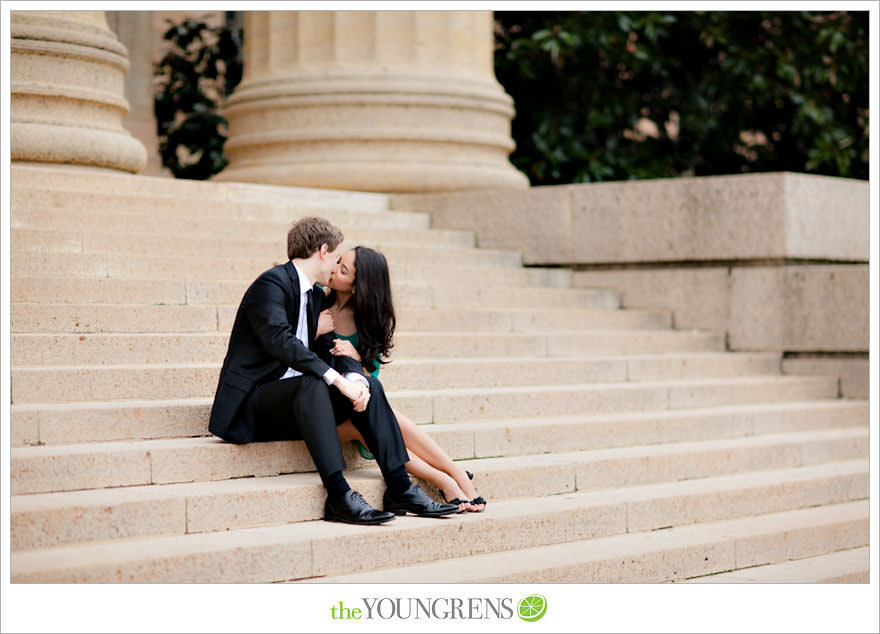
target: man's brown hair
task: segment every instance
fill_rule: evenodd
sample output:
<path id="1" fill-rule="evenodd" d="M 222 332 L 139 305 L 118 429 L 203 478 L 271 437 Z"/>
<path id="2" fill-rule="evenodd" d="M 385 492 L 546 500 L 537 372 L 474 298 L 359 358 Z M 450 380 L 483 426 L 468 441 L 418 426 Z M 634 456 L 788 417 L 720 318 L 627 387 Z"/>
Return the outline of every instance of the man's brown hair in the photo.
<path id="1" fill-rule="evenodd" d="M 344 238 L 342 232 L 327 220 L 319 217 L 305 217 L 294 223 L 289 232 L 287 241 L 288 247 L 288 256 L 291 260 L 295 258 L 306 259 L 319 250 L 323 244 L 327 244 L 330 251 L 335 250 Z"/>

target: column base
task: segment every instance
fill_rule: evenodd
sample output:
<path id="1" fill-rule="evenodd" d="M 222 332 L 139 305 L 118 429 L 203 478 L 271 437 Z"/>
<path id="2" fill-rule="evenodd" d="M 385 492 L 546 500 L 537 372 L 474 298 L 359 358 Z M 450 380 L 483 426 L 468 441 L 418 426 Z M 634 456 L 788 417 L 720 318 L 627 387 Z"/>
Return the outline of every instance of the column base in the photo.
<path id="1" fill-rule="evenodd" d="M 128 172 L 139 172 L 146 162 L 146 151 L 143 145 L 124 130 L 120 121 L 130 106 L 124 98 L 124 78 L 128 67 L 127 52 L 109 29 L 103 11 L 12 11 L 11 15 L 10 106 L 11 117 L 10 144 L 12 160 L 84 165 L 110 168 Z"/>
<path id="2" fill-rule="evenodd" d="M 450 53 L 450 24 L 442 19 L 420 35 L 435 43 L 436 57 L 416 63 L 382 61 L 371 48 L 370 27 L 352 34 L 350 55 L 361 50 L 362 59 L 341 60 L 336 53 L 313 60 L 311 48 L 276 41 L 272 59 L 259 57 L 265 51 L 255 44 L 248 62 L 254 66 L 225 104 L 224 113 L 229 123 L 229 137 L 224 147 L 230 163 L 216 180 L 391 193 L 433 192 L 528 187 L 527 177 L 516 170 L 508 159 L 515 146 L 510 136 L 510 122 L 514 114 L 512 101 L 491 73 L 491 65 L 481 69 L 477 61 L 481 47 L 474 43 L 474 67 L 453 64 L 443 57 Z M 488 56 L 491 50 L 490 16 L 464 13 L 457 18 L 464 23 L 473 21 Z M 324 21 L 339 26 L 353 17 L 346 12 L 335 12 Z M 296 18 L 290 37 L 305 37 L 306 29 Z M 416 24 L 428 19 L 418 12 L 411 12 Z M 420 44 L 409 55 L 426 55 Z M 382 24 L 388 17 L 384 14 L 375 17 Z"/>
<path id="3" fill-rule="evenodd" d="M 215 177 L 215 181 L 251 182 L 277 185 L 388 193 L 427 192 L 506 188 L 528 188 L 528 181 L 524 175 L 511 168 L 477 165 L 448 165 L 425 163 L 416 163 L 403 160 L 398 162 L 385 161 L 379 164 L 363 162 L 293 163 L 278 163 L 273 165 L 231 166 Z"/>
<path id="4" fill-rule="evenodd" d="M 58 163 L 100 167 L 136 173 L 142 169 L 147 159 L 146 150 L 140 142 L 124 131 L 119 132 L 63 125 L 23 122 L 13 120 L 10 127 L 11 151 L 13 161 L 27 161 L 43 163 Z"/>

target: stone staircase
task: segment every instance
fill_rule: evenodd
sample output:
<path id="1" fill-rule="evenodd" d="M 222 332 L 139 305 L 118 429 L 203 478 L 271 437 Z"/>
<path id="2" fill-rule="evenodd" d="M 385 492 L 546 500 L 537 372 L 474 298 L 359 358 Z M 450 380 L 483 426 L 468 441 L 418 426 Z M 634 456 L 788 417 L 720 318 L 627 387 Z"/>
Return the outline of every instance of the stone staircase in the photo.
<path id="1" fill-rule="evenodd" d="M 383 195 L 222 183 L 172 181 L 92 170 L 15 164 L 11 180 L 11 573 L 13 582 L 412 582 L 868 581 L 868 402 L 838 399 L 838 378 L 783 376 L 778 354 L 726 353 L 724 332 L 674 331 L 667 311 L 622 310 L 617 292 L 571 288 L 568 270 L 523 268 L 518 253 L 476 248 L 471 232 L 432 230 L 427 214 L 391 211 Z M 485 512 L 436 520 L 406 517 L 376 528 L 322 522 L 323 488 L 301 441 L 232 446 L 207 435 L 207 416 L 238 300 L 257 273 L 285 260 L 285 236 L 291 220 L 316 212 L 342 227 L 349 245 L 370 244 L 388 255 L 399 319 L 393 362 L 381 374 L 392 404 L 416 419 L 455 459 L 464 460 L 489 504 Z M 377 506 L 384 488 L 377 469 L 346 445 L 349 481 Z"/>

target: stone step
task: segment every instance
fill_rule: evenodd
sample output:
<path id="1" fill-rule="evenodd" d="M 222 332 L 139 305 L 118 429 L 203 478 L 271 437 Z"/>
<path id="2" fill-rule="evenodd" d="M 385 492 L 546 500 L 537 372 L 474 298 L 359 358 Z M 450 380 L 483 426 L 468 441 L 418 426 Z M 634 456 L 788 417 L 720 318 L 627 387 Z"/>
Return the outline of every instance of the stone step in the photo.
<path id="1" fill-rule="evenodd" d="M 11 179 L 17 190 L 25 190 L 75 192 L 101 192 L 107 195 L 118 194 L 163 199 L 174 198 L 205 202 L 236 201 L 255 201 L 276 206 L 288 205 L 292 199 L 301 202 L 307 201 L 310 205 L 349 209 L 362 212 L 387 210 L 389 206 L 388 195 L 372 193 L 244 183 L 230 183 L 132 175 L 114 171 L 104 171 L 68 165 L 29 165 L 18 163 L 11 166 Z"/>
<path id="2" fill-rule="evenodd" d="M 239 283 L 239 298 L 252 281 L 266 270 L 287 260 L 281 255 L 273 261 L 265 259 L 168 257 L 94 253 L 63 254 L 59 253 L 34 254 L 30 253 L 12 253 L 11 258 L 11 269 L 17 277 L 108 278 L 199 281 L 208 282 L 222 281 Z M 550 269 L 531 269 L 502 266 L 483 265 L 473 266 L 461 265 L 457 259 L 451 264 L 442 267 L 437 259 L 428 258 L 426 253 L 423 263 L 390 259 L 391 282 L 396 285 L 438 285 L 446 287 L 472 287 L 483 280 L 490 280 L 495 287 L 513 289 L 531 286 L 562 286 L 567 271 Z M 620 295 L 615 291 L 585 289 L 595 294 Z M 462 251 L 465 260 L 479 251 Z"/>
<path id="3" fill-rule="evenodd" d="M 74 333 L 121 332 L 192 333 L 196 332 L 213 333 L 220 331 L 220 311 L 217 306 L 131 304 L 123 305 L 17 303 L 10 305 L 10 331 L 16 333 L 30 332 L 35 333 Z M 228 312 L 223 312 L 223 319 L 228 320 Z"/>
<path id="4" fill-rule="evenodd" d="M 287 261 L 286 253 L 279 248 L 274 256 L 258 257 L 201 257 L 181 254 L 160 256 L 127 253 L 59 252 L 42 253 L 16 252 L 11 255 L 11 266 L 17 275 L 37 276 L 137 278 L 160 280 L 251 281 L 262 272 L 273 266 Z M 454 262 L 457 267 L 473 269 L 476 276 L 491 279 L 503 275 L 506 269 L 520 270 L 520 253 L 451 247 L 400 246 L 395 245 L 382 250 L 387 258 L 392 281 L 400 282 L 409 267 L 431 266 L 437 263 Z M 398 268 L 404 274 L 398 275 Z"/>
<path id="5" fill-rule="evenodd" d="M 216 257 L 218 253 L 230 253 L 239 258 L 249 258 L 269 261 L 286 256 L 286 233 L 270 240 L 214 239 L 188 236 L 139 233 L 114 233 L 103 231 L 53 231 L 37 229 L 13 229 L 10 242 L 12 249 L 17 253 L 111 253 L 136 254 L 157 257 L 177 257 L 184 253 L 190 257 Z M 342 229 L 348 236 L 342 245 L 346 250 L 360 244 L 379 250 L 388 256 L 403 249 L 441 249 L 435 252 L 440 258 L 447 257 L 443 250 L 447 250 L 454 255 L 454 250 L 467 250 L 485 254 L 492 253 L 496 259 L 506 258 L 516 266 L 521 265 L 521 256 L 518 251 L 476 248 L 472 239 L 466 233 L 444 230 L 355 227 Z"/>
<path id="6" fill-rule="evenodd" d="M 530 418 L 525 413 L 512 418 L 494 417 L 480 409 L 472 410 L 478 420 L 469 421 L 466 416 L 453 420 L 436 419 L 441 423 L 453 421 L 455 425 L 439 425 L 431 434 L 444 434 L 443 447 L 454 457 L 468 458 L 476 456 L 506 455 L 618 445 L 613 438 L 656 438 L 656 442 L 747 434 L 760 425 L 779 431 L 855 425 L 867 420 L 867 406 L 865 401 L 827 401 L 817 398 L 800 403 L 786 402 L 783 395 L 778 401 L 694 407 L 689 410 L 600 412 L 581 408 L 582 414 L 540 412 Z M 13 446 L 44 444 L 50 445 L 98 441 L 203 436 L 208 435 L 207 422 L 212 398 L 207 397 L 175 400 L 125 400 L 101 402 L 11 405 L 11 441 Z M 393 406 L 418 423 L 431 423 L 434 418 L 431 400 L 409 398 L 406 392 L 392 393 Z"/>
<path id="7" fill-rule="evenodd" d="M 481 308 L 470 308 L 465 296 L 470 292 L 465 288 L 461 292 L 434 288 L 434 305 L 432 309 L 404 307 L 397 311 L 397 332 L 417 331 L 438 333 L 454 331 L 464 335 L 482 330 L 494 333 L 514 332 L 549 333 L 553 332 L 583 334 L 593 331 L 612 331 L 620 335 L 630 331 L 637 331 L 641 334 L 657 334 L 660 338 L 674 332 L 668 329 L 672 314 L 661 311 L 626 309 L 619 309 L 619 295 L 595 291 L 584 295 L 567 297 L 562 308 L 551 308 L 543 301 L 529 301 L 539 299 L 544 289 L 536 289 L 537 293 L 513 291 L 508 289 L 495 289 L 500 294 L 475 292 L 471 295 L 481 304 Z M 507 290 L 509 306 L 497 307 L 505 290 Z M 545 289 L 551 293 L 543 300 L 559 291 L 564 297 L 568 289 Z M 712 337 L 712 333 L 688 331 L 690 335 L 700 334 Z M 455 304 L 458 297 L 462 299 L 461 304 Z"/>
<path id="8" fill-rule="evenodd" d="M 242 218 L 215 217 L 209 208 L 200 213 L 184 212 L 159 218 L 151 211 L 110 208 L 78 208 L 56 209 L 43 207 L 15 206 L 10 214 L 11 229 L 44 229 L 52 226 L 60 232 L 73 232 L 82 234 L 83 247 L 95 243 L 85 235 L 105 233 L 139 234 L 156 236 L 169 235 L 214 241 L 237 240 L 277 242 L 280 254 L 285 254 L 286 237 L 292 223 L 300 218 L 310 214 L 301 210 L 293 210 L 279 219 L 247 217 L 247 211 Z M 326 217 L 339 227 L 347 240 L 354 242 L 372 237 L 387 235 L 387 242 L 396 230 L 420 230 L 418 236 L 425 236 L 430 226 L 430 215 L 405 212 L 364 213 L 324 210 L 319 214 Z M 465 232 L 444 230 L 436 235 L 451 237 L 474 244 L 474 237 Z"/>
<path id="9" fill-rule="evenodd" d="M 286 255 L 286 232 L 280 224 L 276 225 L 280 233 L 247 239 L 249 224 L 241 223 L 245 233 L 234 233 L 224 236 L 210 237 L 189 232 L 171 235 L 157 232 L 158 227 L 140 232 L 112 232 L 108 229 L 86 230 L 79 229 L 55 230 L 32 227 L 11 229 L 10 247 L 17 252 L 41 253 L 56 252 L 132 252 L 147 255 L 178 255 L 183 252 L 193 256 L 209 257 L 221 253 L 235 253 L 243 257 L 261 257 L 272 259 Z M 371 227 L 370 226 L 340 226 L 346 237 L 346 245 L 371 242 L 392 245 L 423 245 L 452 248 L 476 248 L 474 234 L 466 231 L 439 229 Z"/>
<path id="10" fill-rule="evenodd" d="M 661 355 L 598 357 L 531 357 L 428 359 L 402 359 L 386 365 L 380 373 L 386 390 L 422 390 L 482 386 L 486 387 L 582 384 L 596 382 L 646 381 L 730 377 L 779 374 L 779 354 L 715 354 Z M 210 363 L 186 364 L 145 364 L 38 366 L 10 367 L 12 403 L 22 403 L 128 399 L 175 399 L 214 395 L 222 359 Z M 529 372 L 511 372 L 511 367 L 529 367 Z"/>
<path id="11" fill-rule="evenodd" d="M 73 212 L 86 210 L 100 213 L 129 214 L 152 214 L 158 219 L 185 217 L 204 217 L 208 215 L 221 220 L 245 220 L 254 219 L 287 221 L 307 215 L 322 215 L 334 222 L 345 223 L 354 220 L 366 224 L 403 225 L 429 227 L 430 215 L 426 213 L 373 208 L 356 209 L 356 203 L 351 206 L 315 196 L 298 196 L 291 191 L 286 198 L 273 201 L 255 199 L 249 200 L 231 200 L 216 196 L 200 198 L 189 195 L 179 196 L 157 195 L 155 191 L 147 195 L 135 195 L 119 192 L 30 189 L 14 188 L 11 192 L 10 201 L 13 216 L 20 211 L 44 210 L 56 213 Z"/>
<path id="12" fill-rule="evenodd" d="M 670 411 L 628 412 L 614 414 L 565 416 L 474 421 L 460 421 L 453 425 L 427 425 L 426 430 L 454 459 L 604 448 L 651 442 L 670 442 L 735 437 L 758 433 L 772 433 L 867 425 L 868 407 L 866 401 L 818 401 L 747 404 Z M 25 405 L 13 405 L 11 409 L 11 446 L 44 445 L 208 436 L 207 422 L 211 398 L 170 401 L 157 400 Z M 395 401 L 394 406 L 407 415 L 412 415 Z"/>
<path id="13" fill-rule="evenodd" d="M 17 254 L 23 259 L 39 259 L 44 255 L 50 258 L 65 257 L 69 259 L 88 258 L 103 255 L 143 256 L 145 260 L 134 259 L 135 265 L 151 272 L 158 270 L 161 276 L 167 269 L 159 263 L 166 262 L 180 269 L 183 262 L 193 262 L 205 260 L 216 265 L 218 259 L 233 260 L 245 263 L 271 263 L 277 261 L 287 261 L 286 240 L 257 244 L 257 248 L 249 247 L 249 243 L 241 242 L 230 245 L 229 250 L 221 251 L 211 248 L 190 248 L 203 243 L 196 239 L 168 246 L 165 235 L 151 240 L 165 245 L 158 254 L 150 246 L 150 240 L 139 234 L 89 234 L 100 240 L 83 251 L 71 249 L 66 251 L 54 250 L 47 253 L 15 249 Z M 385 238 L 374 240 L 345 240 L 342 248 L 346 250 L 361 244 L 379 250 L 386 256 L 390 268 L 429 265 L 439 262 L 455 262 L 457 266 L 480 268 L 485 267 L 517 268 L 522 266 L 522 255 L 517 251 L 437 244 L 428 236 L 425 244 L 401 244 L 392 242 Z M 218 258 L 218 254 L 233 253 L 234 257 Z"/>
<path id="14" fill-rule="evenodd" d="M 17 333 L 11 335 L 10 363 L 14 366 L 55 365 L 67 364 L 73 359 L 84 366 L 100 364 L 116 364 L 123 360 L 130 363 L 156 364 L 168 364 L 194 362 L 221 362 L 226 353 L 229 334 L 216 333 L 161 333 L 115 334 L 111 333 L 79 334 Z"/>
<path id="15" fill-rule="evenodd" d="M 867 426 L 869 419 L 868 403 L 863 401 L 820 400 L 815 401 L 745 404 L 655 412 L 528 418 L 493 421 L 462 422 L 451 425 L 435 425 L 425 427 L 437 441 L 456 453 L 455 458 L 524 455 L 618 448 L 636 445 L 738 438 L 756 435 L 785 433 L 836 428 Z M 462 440 L 473 434 L 473 448 Z M 441 434 L 448 429 L 449 437 Z"/>
<path id="16" fill-rule="evenodd" d="M 242 478 L 240 469 L 232 479 L 208 483 L 164 484 L 12 496 L 12 549 L 39 548 L 77 542 L 176 533 L 195 533 L 321 519 L 324 492 L 317 475 L 300 473 L 274 477 Z M 492 501 L 657 483 L 818 464 L 868 457 L 868 428 L 851 428 L 764 436 L 738 439 L 669 444 L 513 458 L 495 458 L 467 461 L 467 468 L 475 474 L 480 494 Z M 373 505 L 381 508 L 384 486 L 374 466 L 366 472 L 352 471 L 349 466 L 349 482 Z M 179 466 L 172 472 L 160 458 L 153 476 L 153 482 L 187 477 L 187 471 Z M 198 444 L 189 442 L 195 448 L 194 457 L 198 461 Z M 365 466 L 360 459 L 354 466 Z"/>
<path id="17" fill-rule="evenodd" d="M 238 286 L 240 296 L 243 292 L 241 286 L 226 282 L 187 282 L 183 280 L 130 279 L 102 277 L 13 276 L 10 280 L 10 302 L 15 303 L 48 304 L 164 304 L 172 305 L 203 304 L 207 302 L 192 301 L 191 297 L 196 295 L 193 285 L 200 284 L 210 287 L 215 285 Z M 213 304 L 232 303 L 231 299 L 227 302 L 210 302 Z"/>
<path id="18" fill-rule="evenodd" d="M 10 297 L 11 303 L 101 304 L 238 305 L 247 287 L 247 283 L 225 281 L 132 279 L 111 277 L 69 278 L 34 276 L 16 276 L 11 279 Z M 541 287 L 525 287 L 517 289 L 498 287 L 479 288 L 391 284 L 395 308 L 540 308 L 549 317 L 556 314 L 568 315 L 570 309 L 608 302 L 608 293 L 593 290 Z M 623 324 L 646 322 L 657 328 L 671 328 L 671 314 L 668 310 L 629 310 L 619 321 Z M 576 329 L 576 324 L 586 322 L 589 327 L 592 315 L 583 315 L 566 329 Z M 618 320 L 606 319 L 604 323 L 615 325 Z M 557 322 L 548 322 L 546 328 L 555 328 Z M 636 322 L 626 319 L 637 315 L 641 318 Z M 561 307 L 551 311 L 552 306 Z"/>
<path id="19" fill-rule="evenodd" d="M 448 423 L 467 420 L 484 420 L 546 416 L 563 416 L 583 411 L 597 414 L 696 408 L 730 405 L 827 399 L 838 397 L 838 383 L 835 377 L 789 377 L 770 376 L 679 381 L 669 381 L 561 386 L 536 386 L 524 391 L 521 387 L 483 388 L 454 388 L 442 390 L 411 390 L 388 393 L 394 406 L 417 422 L 437 422 Z"/>
<path id="20" fill-rule="evenodd" d="M 576 412 L 588 412 L 594 415 L 698 408 L 829 399 L 837 397 L 837 380 L 833 377 L 752 377 L 664 382 L 610 383 L 561 386 L 535 386 L 526 391 L 515 387 L 496 388 L 392 391 L 387 393 L 394 407 L 418 423 L 450 423 L 543 417 L 564 417 Z M 130 399 L 89 403 L 62 403 L 14 404 L 15 445 L 33 444 L 38 437 L 44 438 L 43 442 L 57 442 L 56 437 L 69 433 L 102 436 L 101 425 L 113 424 L 126 432 L 155 428 L 147 437 L 174 435 L 202 435 L 207 418 L 212 397 L 186 399 L 138 401 Z"/>
<path id="21" fill-rule="evenodd" d="M 777 381 L 768 389 L 757 389 L 754 380 L 719 380 L 715 392 L 717 403 L 700 396 L 695 403 L 689 392 L 695 382 L 631 384 L 603 384 L 592 386 L 536 387 L 531 390 L 531 399 L 517 394 L 518 388 L 487 388 L 481 391 L 469 391 L 474 402 L 465 397 L 451 398 L 447 394 L 456 390 L 439 391 L 434 395 L 413 396 L 409 392 L 389 393 L 389 398 L 394 407 L 418 423 L 430 422 L 432 406 L 434 420 L 455 428 L 454 422 L 506 418 L 567 415 L 574 411 L 589 412 L 595 415 L 642 411 L 656 411 L 740 404 L 776 403 L 830 398 L 824 385 L 785 378 Z M 123 443 L 29 446 L 19 446 L 12 450 L 12 492 L 17 493 L 47 492 L 146 483 L 137 480 L 150 472 L 148 456 L 166 443 L 173 445 L 183 439 L 174 438 L 166 440 L 146 440 Z M 200 413 L 203 426 L 212 399 L 190 399 L 189 413 L 183 401 L 160 401 L 159 407 L 176 408 L 172 424 Z M 217 439 L 207 438 L 204 445 L 209 452 L 224 452 L 230 449 Z M 464 449 L 445 447 L 453 457 L 460 457 L 474 438 L 463 432 Z M 119 411 L 108 406 L 103 412 L 105 420 Z M 48 407 L 36 411 L 38 427 Z M 138 401 L 118 403 L 133 409 L 138 407 Z M 119 456 L 133 454 L 130 464 Z M 128 465 L 124 474 L 121 470 L 120 459 Z M 110 459 L 106 469 L 97 467 L 104 464 Z M 212 479 L 207 475 L 193 479 Z M 301 470 L 311 470 L 312 466 L 306 465 Z M 56 410 L 57 416 L 65 412 Z"/>
<path id="22" fill-rule="evenodd" d="M 652 331 L 644 333 L 631 330 L 601 330 L 576 332 L 532 333 L 463 331 L 459 333 L 416 332 L 395 334 L 391 360 L 423 358 L 459 358 L 465 349 L 469 357 L 550 357 L 571 355 L 598 356 L 710 353 L 723 351 L 723 336 L 711 333 Z M 10 362 L 14 366 L 65 365 L 75 358 L 80 365 L 118 364 L 122 361 L 136 364 L 220 363 L 225 356 L 229 337 L 228 333 L 130 333 L 85 332 L 74 334 L 45 332 L 17 333 L 11 334 Z M 63 325 L 82 329 L 83 321 L 67 319 Z M 45 329 L 51 330 L 52 323 L 46 318 Z"/>
<path id="23" fill-rule="evenodd" d="M 469 461 L 472 472 L 480 476 L 481 489 L 496 490 L 512 485 L 528 495 L 533 478 L 519 471 L 530 463 L 563 465 L 574 470 L 573 490 L 586 491 L 671 481 L 688 480 L 724 475 L 810 465 L 869 457 L 869 430 L 863 427 L 763 435 L 741 438 L 623 447 L 535 456 L 520 456 L 495 459 L 488 468 L 483 466 L 487 459 Z"/>
<path id="24" fill-rule="evenodd" d="M 516 289 L 532 286 L 571 287 L 572 270 L 560 268 L 525 268 L 499 269 L 459 267 L 455 262 L 444 265 L 412 267 L 391 270 L 391 282 L 412 285 L 419 285 L 474 288 L 482 283 L 486 286 L 490 284 L 499 288 Z M 619 299 L 620 293 L 615 290 L 614 293 Z M 607 289 L 588 289 L 594 291 Z M 614 306 L 620 307 L 619 301 Z"/>
<path id="25" fill-rule="evenodd" d="M 597 537 L 651 531 L 659 541 L 665 536 L 662 528 L 789 511 L 819 505 L 839 504 L 867 498 L 869 485 L 867 460 L 857 460 L 813 466 L 585 493 L 577 493 L 490 503 L 482 514 L 465 513 L 442 520 L 405 517 L 380 528 L 327 523 L 320 521 L 202 533 L 63 546 L 12 553 L 10 561 L 12 582 L 259 582 L 304 579 L 362 572 L 378 567 L 408 566 L 451 558 L 580 541 Z M 867 530 L 862 520 L 856 545 L 863 545 Z M 729 561 L 723 561 L 717 571 L 732 569 Z M 728 546 L 729 557 L 734 555 L 734 540 Z"/>
<path id="26" fill-rule="evenodd" d="M 812 557 L 840 548 L 856 548 L 867 543 L 869 536 L 869 506 L 866 500 L 812 508 L 783 511 L 756 516 L 699 523 L 694 525 L 588 539 L 536 547 L 448 559 L 428 563 L 374 571 L 309 579 L 314 582 L 341 583 L 410 583 L 429 578 L 434 583 L 648 583 L 680 581 L 701 575 L 696 581 L 724 576 L 724 571 L 757 566 L 794 557 Z"/>
<path id="27" fill-rule="evenodd" d="M 517 332 L 539 333 L 543 335 L 544 353 L 549 355 L 629 352 L 634 349 L 646 352 L 724 350 L 724 335 L 716 332 L 659 330 L 655 329 L 627 330 L 641 322 L 658 327 L 657 315 L 646 312 L 615 312 L 616 295 L 600 293 L 581 298 L 593 305 L 594 312 L 583 312 L 579 309 L 564 310 L 503 308 L 469 309 L 434 309 L 402 308 L 397 311 L 397 342 L 405 343 L 403 335 L 417 333 L 463 333 L 460 338 L 479 333 L 485 336 Z M 79 334 L 114 333 L 230 333 L 238 309 L 233 305 L 66 304 L 14 303 L 10 305 L 11 333 Z M 439 343 L 440 339 L 420 345 L 407 343 L 408 351 Z M 611 338 L 603 342 L 602 333 L 607 333 Z M 621 342 L 626 350 L 616 348 Z"/>
<path id="28" fill-rule="evenodd" d="M 783 584 L 806 583 L 870 583 L 870 549 L 866 546 L 821 555 L 811 556 L 781 563 L 767 563 L 733 571 L 697 577 L 683 583 L 762 583 Z"/>
<path id="29" fill-rule="evenodd" d="M 617 310 L 618 295 L 609 292 L 597 291 L 580 296 L 579 302 L 591 305 L 576 309 L 558 310 L 542 308 L 402 308 L 397 311 L 397 342 L 407 333 L 462 333 L 462 337 L 479 333 L 487 335 L 518 332 L 542 333 L 548 345 L 544 354 L 559 354 L 552 342 L 558 342 L 560 337 L 570 337 L 574 348 L 562 347 L 563 353 L 583 354 L 582 349 L 599 345 L 603 351 L 614 352 L 615 341 L 589 343 L 589 336 L 607 332 L 626 342 L 637 339 L 647 353 L 675 350 L 676 343 L 683 346 L 682 351 L 724 350 L 724 334 L 715 332 L 659 330 L 666 318 L 662 312 Z M 79 334 L 100 333 L 227 333 L 231 331 L 237 311 L 237 305 L 76 304 L 11 303 L 10 310 L 11 333 Z"/>

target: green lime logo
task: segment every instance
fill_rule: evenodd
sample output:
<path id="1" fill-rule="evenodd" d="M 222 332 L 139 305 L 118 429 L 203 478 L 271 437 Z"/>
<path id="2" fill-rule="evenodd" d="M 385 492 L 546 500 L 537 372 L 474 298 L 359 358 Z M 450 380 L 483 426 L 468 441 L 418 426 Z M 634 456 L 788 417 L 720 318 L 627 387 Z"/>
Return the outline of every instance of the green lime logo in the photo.
<path id="1" fill-rule="evenodd" d="M 544 596 L 538 595 L 530 595 L 523 598 L 518 605 L 518 615 L 523 621 L 530 622 L 534 622 L 539 620 L 545 615 L 547 608 L 547 602 Z"/>

